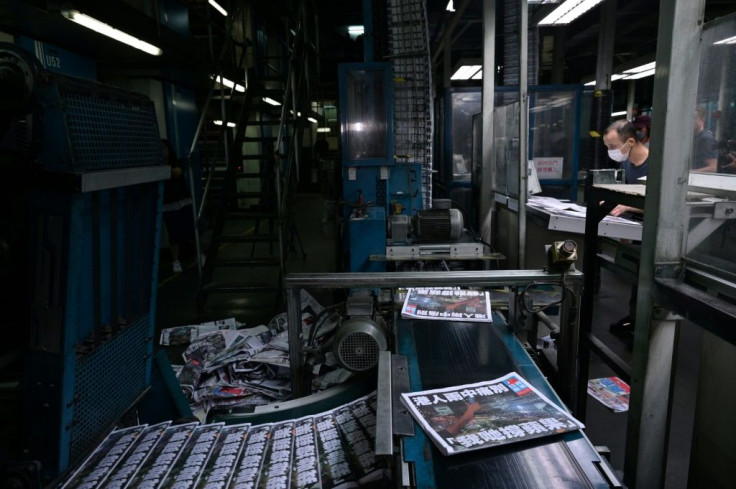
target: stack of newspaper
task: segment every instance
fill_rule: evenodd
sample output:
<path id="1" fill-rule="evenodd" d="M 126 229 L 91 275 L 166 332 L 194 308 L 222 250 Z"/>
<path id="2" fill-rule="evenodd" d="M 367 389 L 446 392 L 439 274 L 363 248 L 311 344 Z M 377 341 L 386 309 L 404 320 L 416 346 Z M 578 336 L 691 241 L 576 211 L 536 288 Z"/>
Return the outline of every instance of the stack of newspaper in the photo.
<path id="1" fill-rule="evenodd" d="M 374 393 L 329 411 L 297 419 L 261 425 L 240 424 L 234 425 L 192 423 L 173 425 L 169 421 L 151 426 L 141 425 L 113 431 L 63 483 L 60 489 L 123 488 L 164 488 L 193 489 L 237 487 L 285 488 L 391 487 L 391 475 L 386 460 L 376 458 L 374 453 L 376 398 Z"/>
<path id="2" fill-rule="evenodd" d="M 161 332 L 160 341 L 162 345 L 179 345 L 190 343 L 181 356 L 185 364 L 173 366 L 184 393 L 197 417 L 203 421 L 212 407 L 239 406 L 257 406 L 282 401 L 290 397 L 290 377 L 288 345 L 287 316 L 285 312 L 274 317 L 267 325 L 245 328 L 233 318 L 208 323 L 166 329 Z M 304 336 L 306 339 L 316 318 L 325 308 L 303 289 L 301 293 Z M 314 389 L 318 390 L 343 381 L 351 375 L 348 371 L 336 367 L 327 369 L 327 373 L 315 379 Z M 319 335 L 324 336 L 334 330 L 337 324 L 336 319 L 328 315 L 323 315 L 320 320 Z"/>

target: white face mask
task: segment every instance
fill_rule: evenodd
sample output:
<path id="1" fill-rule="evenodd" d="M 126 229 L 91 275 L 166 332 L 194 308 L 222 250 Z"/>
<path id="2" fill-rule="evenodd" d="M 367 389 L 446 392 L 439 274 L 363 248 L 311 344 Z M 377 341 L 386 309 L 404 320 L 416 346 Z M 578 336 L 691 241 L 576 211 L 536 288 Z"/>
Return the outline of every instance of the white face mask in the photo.
<path id="1" fill-rule="evenodd" d="M 629 143 L 627 142 L 620 148 L 615 149 L 611 150 L 608 150 L 608 157 L 617 162 L 622 162 L 626 161 L 628 157 L 628 152 L 623 154 L 622 149 Z"/>
<path id="2" fill-rule="evenodd" d="M 608 150 L 608 154 L 609 158 L 617 162 L 623 162 L 627 160 L 628 156 L 628 154 L 623 154 L 620 148 L 612 150 Z"/>

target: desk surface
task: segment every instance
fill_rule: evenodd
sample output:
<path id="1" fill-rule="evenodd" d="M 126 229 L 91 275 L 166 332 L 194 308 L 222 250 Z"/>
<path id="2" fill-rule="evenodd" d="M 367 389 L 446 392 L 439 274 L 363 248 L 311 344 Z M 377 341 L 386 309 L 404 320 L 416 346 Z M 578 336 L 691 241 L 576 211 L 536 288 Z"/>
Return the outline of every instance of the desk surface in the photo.
<path id="1" fill-rule="evenodd" d="M 644 197 L 646 193 L 646 186 L 642 184 L 597 184 L 593 186 L 596 188 L 624 194 L 629 195 Z"/>
<path id="2" fill-rule="evenodd" d="M 562 210 L 551 209 L 539 206 L 532 203 L 528 203 L 526 209 L 529 216 L 538 218 L 548 230 L 584 235 L 585 231 L 585 215 L 579 212 L 566 212 Z M 626 239 L 640 241 L 642 236 L 642 223 L 622 218 L 616 218 L 611 216 L 607 216 L 599 223 L 598 230 L 599 236 L 604 236 L 619 239 Z M 609 187 L 615 187 L 614 184 Z"/>

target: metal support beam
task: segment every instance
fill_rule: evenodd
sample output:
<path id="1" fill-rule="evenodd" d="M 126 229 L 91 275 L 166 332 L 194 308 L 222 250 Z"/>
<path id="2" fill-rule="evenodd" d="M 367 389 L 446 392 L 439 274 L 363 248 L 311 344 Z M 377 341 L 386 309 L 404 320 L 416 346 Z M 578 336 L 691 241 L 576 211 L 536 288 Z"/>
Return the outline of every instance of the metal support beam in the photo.
<path id="1" fill-rule="evenodd" d="M 392 381 L 392 355 L 390 351 L 379 351 L 378 368 L 377 391 L 375 456 L 393 456 L 394 448 L 393 440 Z"/>
<path id="2" fill-rule="evenodd" d="M 680 263 L 685 235 L 682 217 L 686 215 L 686 198 L 690 156 L 693 142 L 693 114 L 696 101 L 698 70 L 700 59 L 700 42 L 705 0 L 673 0 L 660 3 L 656 59 L 657 65 L 654 82 L 653 117 L 657 122 L 652 129 L 639 274 L 631 395 L 626 447 L 625 480 L 630 487 L 647 488 L 664 487 L 667 451 L 667 432 L 671 406 L 672 386 L 672 362 L 675 352 L 676 327 L 673 320 L 652 320 L 651 296 L 654 278 L 671 274 L 673 266 Z"/>
<path id="3" fill-rule="evenodd" d="M 528 0 L 521 0 L 520 8 L 519 39 L 519 108 L 520 112 L 519 117 L 519 183 L 518 226 L 519 230 L 518 245 L 518 268 L 525 269 L 526 239 L 526 208 L 528 173 L 528 116 L 529 112 L 528 87 Z"/>
<path id="4" fill-rule="evenodd" d="M 629 80 L 627 87 L 627 96 L 626 117 L 629 121 L 633 119 L 633 109 L 635 101 L 635 90 L 636 80 Z"/>
<path id="5" fill-rule="evenodd" d="M 443 59 L 442 71 L 443 75 L 443 88 L 450 88 L 451 86 L 452 67 L 451 60 L 451 50 L 449 49 L 444 50 Z"/>
<path id="6" fill-rule="evenodd" d="M 564 81 L 565 58 L 564 53 L 564 44 L 566 28 L 563 26 L 555 28 L 554 32 L 553 49 L 553 62 L 551 78 L 551 84 L 562 84 Z"/>
<path id="7" fill-rule="evenodd" d="M 596 70 L 595 87 L 596 90 L 608 90 L 611 86 L 611 78 L 613 67 L 613 52 L 615 36 L 616 18 L 617 3 L 616 0 L 606 0 L 600 7 L 600 24 L 598 43 L 598 50 Z"/>
<path id="8" fill-rule="evenodd" d="M 364 62 L 374 62 L 374 51 L 373 47 L 374 41 L 373 3 L 371 0 L 363 0 L 362 7 L 364 30 Z M 296 106 L 294 110 L 296 111 Z"/>
<path id="9" fill-rule="evenodd" d="M 496 69 L 495 62 L 495 34 L 496 12 L 496 0 L 483 0 L 483 64 L 482 97 L 482 151 L 481 180 L 478 186 L 480 190 L 478 215 L 481 235 L 485 242 L 492 243 L 491 233 L 493 222 L 494 205 L 493 200 L 493 191 L 495 187 L 494 135 L 493 119 Z"/>
<path id="10" fill-rule="evenodd" d="M 432 64 L 436 63 L 439 58 L 439 55 L 446 49 L 450 49 L 449 45 L 451 41 L 454 29 L 462 18 L 466 9 L 470 2 L 470 0 L 463 0 L 461 4 L 457 7 L 455 12 L 452 15 L 452 19 L 449 24 L 445 29 L 432 57 Z"/>
<path id="11" fill-rule="evenodd" d="M 309 394 L 305 386 L 302 378 L 304 357 L 303 352 L 303 339 L 301 315 L 301 297 L 299 288 L 286 288 L 287 310 L 287 325 L 289 341 L 289 354 L 292 395 L 295 399 Z"/>

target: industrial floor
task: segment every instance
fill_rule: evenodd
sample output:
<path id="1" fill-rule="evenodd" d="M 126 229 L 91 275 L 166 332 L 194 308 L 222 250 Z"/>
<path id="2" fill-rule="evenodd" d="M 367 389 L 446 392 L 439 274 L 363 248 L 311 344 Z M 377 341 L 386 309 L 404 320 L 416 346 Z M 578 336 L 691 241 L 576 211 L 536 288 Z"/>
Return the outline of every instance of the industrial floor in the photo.
<path id="1" fill-rule="evenodd" d="M 172 274 L 170 258 L 166 250 L 162 250 L 160 262 L 158 301 L 156 321 L 157 328 L 197 323 L 210 320 L 234 317 L 250 326 L 266 323 L 276 312 L 268 308 L 252 308 L 253 302 L 234 296 L 216 296 L 209 299 L 202 314 L 197 312 L 195 301 L 199 279 L 193 252 L 183 256 L 184 272 Z M 669 489 L 683 489 L 687 487 L 687 477 L 702 332 L 697 326 L 683 321 L 680 331 L 675 384 L 675 392 L 669 440 L 669 454 L 665 487 Z M 336 223 L 325 218 L 325 200 L 322 194 L 314 192 L 297 194 L 296 218 L 299 240 L 294 240 L 287 264 L 287 273 L 312 272 L 338 272 L 341 259 Z M 601 288 L 596 300 L 594 334 L 630 364 L 632 355 L 630 340 L 612 335 L 608 330 L 608 325 L 620 319 L 627 309 L 630 287 L 625 281 L 604 269 L 601 273 Z M 586 434 L 594 445 L 608 447 L 611 452 L 611 463 L 618 472 L 622 471 L 624 463 L 627 414 L 612 412 L 589 396 L 587 405 Z M 590 379 L 616 375 L 593 353 L 590 365 Z M 316 298 L 328 305 L 329 299 Z M 303 255 L 298 242 L 303 246 Z"/>

